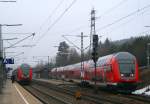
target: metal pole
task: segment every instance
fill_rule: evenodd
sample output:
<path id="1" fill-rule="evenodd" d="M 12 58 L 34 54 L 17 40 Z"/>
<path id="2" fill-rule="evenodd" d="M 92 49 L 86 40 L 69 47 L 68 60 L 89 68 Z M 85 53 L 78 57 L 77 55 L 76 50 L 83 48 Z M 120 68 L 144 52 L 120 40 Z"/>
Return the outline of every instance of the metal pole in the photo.
<path id="1" fill-rule="evenodd" d="M 49 55 L 48 57 L 48 69 L 49 67 Z"/>
<path id="2" fill-rule="evenodd" d="M 81 83 L 83 80 L 84 75 L 83 68 L 83 32 L 81 32 Z"/>
<path id="3" fill-rule="evenodd" d="M 91 59 L 91 53 L 92 43 L 93 35 L 96 34 L 95 27 L 95 23 L 96 17 L 95 16 L 95 12 L 94 7 L 91 11 L 91 24 L 90 28 L 91 26 L 90 35 L 90 45 L 89 49 L 90 47 L 89 52 L 89 56 Z"/>
<path id="4" fill-rule="evenodd" d="M 48 73 L 47 72 L 48 76 L 48 80 L 49 78 L 49 69 L 50 71 L 49 67 L 50 69 L 49 62 L 49 55 L 48 57 L 48 71 L 47 69 Z"/>
<path id="5" fill-rule="evenodd" d="M 150 63 L 149 61 L 150 57 L 149 48 L 150 43 L 148 43 L 147 46 L 147 68 L 149 69 L 150 64 L 149 66 Z"/>
<path id="6" fill-rule="evenodd" d="M 81 83 L 83 78 L 82 77 L 83 77 L 82 75 L 83 75 L 83 72 L 82 72 L 82 38 L 81 38 Z M 82 36 L 81 36 L 82 37 Z"/>
<path id="7" fill-rule="evenodd" d="M 3 67 L 2 62 L 3 58 L 2 45 L 2 25 L 0 23 L 0 94 L 2 92 L 2 88 L 3 84 L 2 86 L 3 82 L 3 77 L 2 79 L 3 73 Z"/>
<path id="8" fill-rule="evenodd" d="M 96 84 L 98 83 L 96 83 L 97 79 L 96 68 L 96 62 L 94 62 L 95 70 L 95 83 L 94 81 L 95 85 L 95 90 L 97 90 Z"/>
<path id="9" fill-rule="evenodd" d="M 84 58 L 83 53 L 83 32 L 81 32 L 81 83 L 83 81 L 84 73 L 84 67 L 83 56 Z"/>

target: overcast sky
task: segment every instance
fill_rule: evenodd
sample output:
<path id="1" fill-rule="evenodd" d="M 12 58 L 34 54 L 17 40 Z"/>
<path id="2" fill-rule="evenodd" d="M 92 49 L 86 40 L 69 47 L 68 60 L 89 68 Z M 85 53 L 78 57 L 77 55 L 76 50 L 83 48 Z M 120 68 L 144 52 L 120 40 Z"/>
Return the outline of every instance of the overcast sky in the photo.
<path id="1" fill-rule="evenodd" d="M 103 36 L 99 39 L 103 42 L 107 38 L 114 40 L 118 40 L 136 36 L 144 35 L 149 33 L 150 28 L 143 27 L 150 25 L 150 0 L 17 0 L 17 3 L 6 3 L 0 2 L 0 24 L 22 24 L 22 26 L 13 27 L 9 27 L 3 26 L 2 29 L 2 34 L 4 39 L 11 38 L 19 38 L 16 40 L 8 41 L 4 41 L 4 47 L 8 46 L 28 36 L 35 32 L 36 35 L 27 39 L 16 45 L 16 46 L 27 45 L 37 45 L 32 48 L 21 48 L 7 49 L 6 52 L 17 52 L 15 53 L 5 53 L 9 56 L 14 56 L 22 52 L 25 53 L 16 57 L 16 64 L 18 65 L 24 62 L 31 64 L 35 64 L 38 62 L 33 62 L 39 59 L 43 59 L 43 61 L 47 61 L 47 57 L 38 57 L 37 59 L 33 59 L 33 56 L 49 56 L 52 58 L 54 58 L 57 52 L 57 48 L 53 47 L 59 45 L 59 43 L 65 40 L 61 35 L 80 35 L 82 31 L 86 35 L 90 35 L 90 13 L 93 7 L 96 11 L 96 18 L 97 16 L 96 25 L 96 31 L 99 36 Z M 71 36 L 67 38 L 80 47 L 80 38 Z M 89 38 L 84 38 L 84 47 L 89 46 Z M 20 34 L 3 34 L 5 33 L 22 33 Z M 69 9 L 69 5 L 73 2 L 72 6 Z M 120 19 L 123 18 L 121 21 L 116 21 Z M 138 10 L 138 12 L 134 12 Z M 133 15 L 129 14 L 133 13 Z M 70 45 L 72 44 L 67 43 Z"/>

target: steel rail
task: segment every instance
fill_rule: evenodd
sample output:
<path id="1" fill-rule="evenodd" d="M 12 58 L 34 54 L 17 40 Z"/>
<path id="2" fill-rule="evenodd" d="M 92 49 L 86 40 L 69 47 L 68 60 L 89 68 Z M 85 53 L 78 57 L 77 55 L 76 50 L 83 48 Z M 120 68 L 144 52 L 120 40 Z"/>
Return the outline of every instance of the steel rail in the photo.
<path id="1" fill-rule="evenodd" d="M 115 104 L 122 104 L 127 103 L 131 104 L 129 103 L 133 104 L 134 102 L 145 103 L 149 104 L 150 102 L 150 100 L 139 96 L 129 95 L 127 95 L 119 93 L 119 95 L 118 95 L 111 93 L 107 93 L 109 94 L 113 94 L 112 99 L 109 99 L 112 97 L 107 97 L 102 95 L 98 96 L 100 95 L 89 94 L 83 93 L 82 99 L 88 100 L 94 102 L 98 104 L 104 104 L 102 103 L 107 102 Z M 63 88 L 59 86 L 57 86 L 53 84 L 46 82 L 38 81 L 34 81 L 34 83 L 39 84 L 45 87 L 47 87 L 51 89 L 59 91 L 59 92 L 66 93 L 70 95 L 74 96 L 74 95 L 76 88 L 74 91 L 68 88 Z M 132 102 L 128 102 L 132 100 L 133 100 Z M 119 98 L 121 99 L 118 99 Z"/>
<path id="2" fill-rule="evenodd" d="M 55 100 L 53 102 L 54 102 L 57 104 L 71 104 L 65 101 L 64 100 L 52 95 L 50 95 L 42 91 L 42 89 L 40 90 L 37 88 L 30 86 L 24 86 L 23 88 L 27 90 L 28 91 L 38 99 L 44 104 L 52 104 L 54 103 L 49 103 L 53 101 L 51 100 Z M 38 91 L 39 94 L 37 94 Z M 44 97 L 45 98 L 42 97 L 43 95 Z"/>

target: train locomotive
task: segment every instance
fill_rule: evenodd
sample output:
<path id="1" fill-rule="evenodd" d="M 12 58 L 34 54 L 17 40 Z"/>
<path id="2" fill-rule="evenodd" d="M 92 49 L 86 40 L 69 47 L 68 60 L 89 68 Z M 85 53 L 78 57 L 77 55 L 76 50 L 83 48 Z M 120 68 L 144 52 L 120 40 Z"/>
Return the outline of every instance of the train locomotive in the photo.
<path id="1" fill-rule="evenodd" d="M 139 80 L 138 64 L 136 59 L 135 56 L 128 52 L 118 52 L 116 53 L 102 57 L 99 58 L 97 62 L 96 71 L 96 79 L 95 76 L 95 69 L 93 60 L 85 61 L 84 62 L 84 68 L 85 69 L 81 70 L 81 63 L 79 63 L 62 67 L 54 68 L 52 69 L 50 73 L 52 77 L 62 78 L 63 75 L 63 78 L 71 80 L 78 80 L 82 78 L 83 79 L 82 81 L 89 83 L 93 83 L 95 80 L 97 83 L 97 85 L 102 85 L 106 86 L 110 88 L 126 89 L 133 90 L 135 89 Z"/>
<path id="2" fill-rule="evenodd" d="M 27 64 L 23 64 L 19 66 L 16 71 L 16 78 L 17 82 L 24 84 L 29 84 L 31 82 L 32 78 L 32 68 Z"/>

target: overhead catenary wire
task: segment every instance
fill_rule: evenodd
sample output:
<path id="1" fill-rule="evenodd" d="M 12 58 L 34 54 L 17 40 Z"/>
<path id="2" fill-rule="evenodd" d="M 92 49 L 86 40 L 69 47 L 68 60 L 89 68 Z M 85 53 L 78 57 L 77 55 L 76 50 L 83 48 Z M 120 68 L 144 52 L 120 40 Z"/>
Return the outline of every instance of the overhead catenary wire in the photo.
<path id="1" fill-rule="evenodd" d="M 41 39 L 43 39 L 50 29 L 52 29 L 53 26 L 55 25 L 73 5 L 73 4 L 75 4 L 75 3 L 77 0 L 74 0 L 70 3 L 70 5 L 64 10 L 64 12 L 62 12 L 62 14 L 53 22 L 53 24 L 49 26 L 49 28 L 47 29 L 47 31 L 44 32 L 41 36 L 40 38 L 38 38 L 38 40 L 35 42 L 35 44 L 37 46 L 37 44 L 41 41 Z M 32 47 L 30 52 L 34 49 Z M 29 54 L 29 53 L 28 54 Z M 29 56 L 29 55 L 28 56 Z"/>
<path id="2" fill-rule="evenodd" d="M 113 22 L 103 26 L 104 27 L 102 27 L 96 30 L 98 31 L 102 30 L 111 26 L 125 19 L 138 13 L 148 8 L 150 8 L 150 4 L 148 5 L 147 5 L 142 8 L 138 9 L 133 12 L 132 12 L 129 14 L 118 19 L 114 21 Z"/>
<path id="3" fill-rule="evenodd" d="M 39 33 L 41 30 L 43 26 L 44 28 L 44 26 L 49 20 L 56 12 L 61 5 L 63 4 L 64 0 L 61 0 L 58 4 L 50 14 L 47 19 L 43 22 L 39 29 L 36 33 Z"/>
<path id="4" fill-rule="evenodd" d="M 71 41 L 66 37 L 63 35 L 61 36 L 74 46 L 78 49 L 81 50 L 80 48 Z"/>
<path id="5" fill-rule="evenodd" d="M 45 21 L 41 24 L 39 28 L 39 29 L 34 33 L 39 34 L 44 26 L 49 20 L 56 12 L 62 4 L 63 4 L 64 0 L 61 0 L 52 11 Z M 35 45 L 37 43 L 36 41 Z M 39 37 L 39 39 L 40 39 L 40 38 Z M 32 50 L 32 49 L 31 48 L 31 50 Z M 28 54 L 29 54 L 29 53 L 28 52 Z"/>
<path id="6" fill-rule="evenodd" d="M 68 10 L 70 7 L 71 9 L 71 6 L 78 0 L 74 0 L 66 10 L 59 16 L 47 30 L 46 32 L 42 34 L 42 36 L 34 43 L 37 44 L 38 44 L 38 43 L 48 32 L 55 24 L 59 21 Z M 105 13 L 104 11 L 105 15 L 107 13 L 109 13 L 114 10 L 116 9 L 114 8 L 116 8 L 123 4 L 124 3 L 126 3 L 124 2 L 128 0 L 123 0 L 116 5 L 112 7 L 114 9 L 112 10 L 108 9 Z M 70 32 L 73 32 L 77 30 L 81 29 L 81 27 L 77 29 Z M 119 4 L 120 4 L 120 5 L 119 6 Z M 109 11 L 110 12 L 108 12 L 108 11 Z"/>
<path id="7" fill-rule="evenodd" d="M 98 19 L 99 19 L 105 15 L 110 13 L 114 10 L 121 6 L 122 5 L 129 0 L 123 0 L 121 1 L 115 5 L 104 12 L 99 16 L 95 18 Z M 87 27 L 84 26 L 86 25 L 81 25 L 83 26 L 80 26 L 74 29 L 67 33 L 68 34 L 78 31 L 84 28 L 88 28 L 88 26 L 86 24 Z"/>
<path id="8" fill-rule="evenodd" d="M 65 11 L 61 14 L 59 18 L 57 18 L 55 22 L 49 27 L 45 33 L 43 33 L 43 35 L 38 39 L 36 43 L 39 43 L 37 42 L 41 40 L 41 38 L 42 38 L 46 35 L 49 30 L 60 20 L 58 19 L 62 19 L 61 18 L 65 13 L 66 12 L 67 12 L 70 7 L 71 9 L 71 6 L 77 1 L 75 0 L 74 0 Z M 116 9 L 116 8 L 120 6 L 127 1 L 129 0 L 123 0 L 121 1 L 114 6 L 104 12 L 103 15 L 107 13 L 109 13 Z M 75 29 L 68 33 L 72 33 L 76 31 L 81 30 L 81 28 L 86 28 L 83 26 L 81 26 Z M 63 1 L 61 1 L 56 8 L 57 10 L 58 8 L 60 5 L 60 3 L 61 5 Z M 49 19 L 51 16 L 50 14 Z M 52 13 L 54 13 L 53 11 Z M 54 10 L 55 12 L 55 9 Z M 101 16 L 100 15 L 100 17 L 101 17 Z"/>
<path id="9" fill-rule="evenodd" d="M 122 19 L 123 20 L 126 19 L 124 18 L 124 19 Z M 119 20 L 119 23 L 121 20 Z M 138 10 L 140 10 L 139 8 Z M 54 25 L 56 25 L 54 24 Z M 79 28 L 79 29 L 81 29 Z M 118 3 L 119 4 L 119 3 Z M 130 16 L 129 16 L 130 17 Z M 126 18 L 127 18 L 127 17 Z M 115 24 L 115 23 L 114 23 Z M 51 29 L 51 28 L 50 28 Z M 47 32 L 46 32 L 47 33 Z M 45 35 L 46 35 L 46 34 Z"/>
<path id="10" fill-rule="evenodd" d="M 130 18 L 128 21 L 127 21 L 119 25 L 112 29 L 113 30 L 108 33 L 110 33 L 120 28 L 125 25 L 134 21 L 135 19 L 136 21 L 135 17 Z M 143 14 L 149 10 L 144 10 L 146 11 L 141 12 L 139 15 L 135 15 L 138 16 L 142 16 L 140 14 Z"/>
<path id="11" fill-rule="evenodd" d="M 108 14 L 122 5 L 129 0 L 121 0 L 121 1 L 112 7 L 107 10 L 100 15 L 102 16 L 98 16 L 97 19 L 99 19 L 105 15 Z"/>
<path id="12" fill-rule="evenodd" d="M 18 44 L 27 39 L 30 37 L 35 35 L 33 32 L 32 34 L 20 40 L 13 44 L 8 47 L 9 48 L 10 48 L 16 45 L 17 44 Z"/>
<path id="13" fill-rule="evenodd" d="M 52 28 L 64 15 L 73 5 L 77 0 L 73 0 L 69 6 L 63 11 L 65 12 L 61 12 L 63 13 L 52 23 L 53 24 L 49 26 L 49 27 L 41 36 L 36 42 L 37 45 L 39 41 L 45 37 L 45 36 Z"/>

